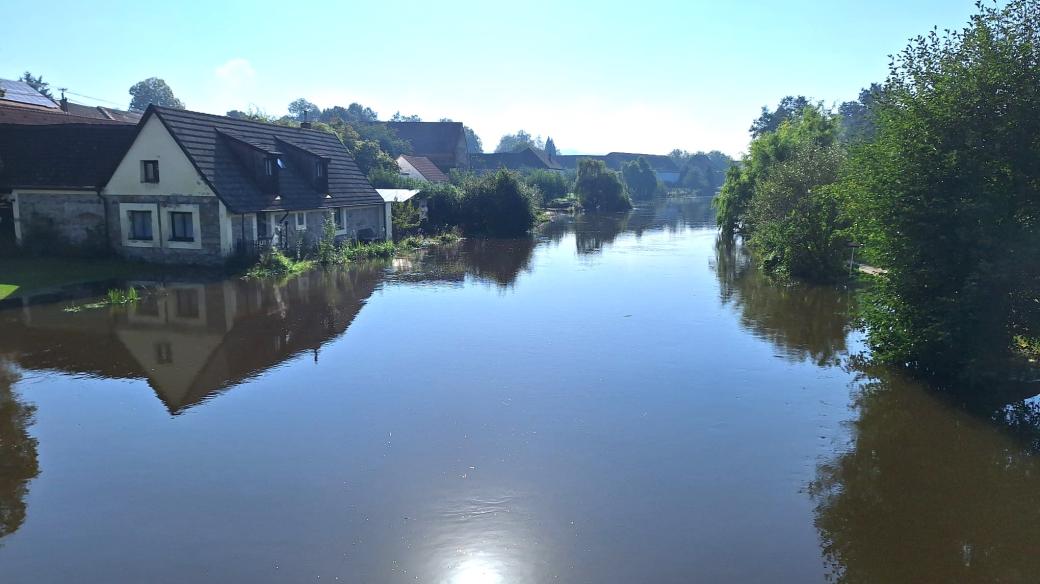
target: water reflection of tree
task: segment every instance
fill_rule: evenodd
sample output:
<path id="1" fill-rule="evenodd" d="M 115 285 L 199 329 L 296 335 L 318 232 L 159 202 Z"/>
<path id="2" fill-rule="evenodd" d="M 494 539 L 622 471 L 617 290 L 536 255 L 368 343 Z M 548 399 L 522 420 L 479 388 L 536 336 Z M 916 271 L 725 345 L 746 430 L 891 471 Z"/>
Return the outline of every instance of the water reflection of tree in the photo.
<path id="1" fill-rule="evenodd" d="M 29 435 L 28 428 L 32 423 L 35 408 L 18 400 L 13 391 L 13 387 L 19 376 L 8 363 L 0 359 L 0 538 L 13 533 L 23 524 L 26 514 L 25 498 L 27 494 L 29 481 L 39 474 L 37 458 L 37 441 Z"/>
<path id="2" fill-rule="evenodd" d="M 1035 448 L 981 416 L 972 416 L 920 388 L 890 376 L 866 384 L 857 400 L 859 419 L 852 424 L 852 448 L 819 466 L 810 490 L 815 506 L 816 523 L 831 579 L 840 582 L 1033 582 L 1040 573 L 1040 556 L 1036 553 L 1040 538 L 1040 469 Z"/>
<path id="3" fill-rule="evenodd" d="M 766 339 L 784 351 L 793 360 L 809 359 L 820 365 L 836 364 L 846 349 L 846 339 L 852 328 L 850 314 L 852 299 L 848 292 L 829 287 L 818 287 L 799 284 L 784 286 L 772 281 L 755 268 L 743 248 L 721 236 L 717 241 L 715 262 L 713 267 L 720 284 L 720 298 L 723 305 L 731 305 L 738 309 L 741 325 L 757 336 Z"/>
<path id="4" fill-rule="evenodd" d="M 460 284 L 467 275 L 481 281 L 494 284 L 500 287 L 508 287 L 515 283 L 520 273 L 529 270 L 536 242 L 532 237 L 511 239 L 468 239 L 457 245 L 438 247 L 418 252 L 415 260 L 403 264 L 405 268 L 395 275 L 396 280 L 420 283 L 455 282 Z"/>
<path id="5" fill-rule="evenodd" d="M 575 235 L 577 252 L 581 254 L 592 254 L 601 252 L 604 246 L 612 244 L 621 233 L 625 232 L 628 227 L 632 212 L 624 213 L 590 213 L 582 214 L 575 218 L 573 225 Z"/>
<path id="6" fill-rule="evenodd" d="M 571 232 L 575 233 L 576 249 L 579 254 L 597 254 L 623 234 L 630 233 L 638 237 L 651 230 L 679 230 L 690 227 L 699 228 L 714 226 L 714 214 L 710 197 L 670 197 L 656 200 L 626 213 L 585 213 L 558 216 L 540 228 L 539 234 L 556 244 Z"/>
<path id="7" fill-rule="evenodd" d="M 521 272 L 529 270 L 535 244 L 535 239 L 528 237 L 506 240 L 495 240 L 479 239 L 467 242 L 464 255 L 467 266 L 467 272 L 478 279 L 491 281 L 501 286 L 508 286 L 513 284 Z"/>

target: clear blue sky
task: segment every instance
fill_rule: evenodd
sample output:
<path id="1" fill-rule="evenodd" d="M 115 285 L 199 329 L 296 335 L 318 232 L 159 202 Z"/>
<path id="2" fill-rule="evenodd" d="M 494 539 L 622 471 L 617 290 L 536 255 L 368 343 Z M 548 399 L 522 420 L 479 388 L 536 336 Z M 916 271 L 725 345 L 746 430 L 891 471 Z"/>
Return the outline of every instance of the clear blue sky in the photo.
<path id="1" fill-rule="evenodd" d="M 253 106 L 280 115 L 291 100 L 302 96 L 323 107 L 357 101 L 388 117 L 396 111 L 429 119 L 450 117 L 473 126 L 489 150 L 503 133 L 523 130 L 550 137 L 565 151 L 599 153 L 616 150 L 664 153 L 671 149 L 743 151 L 748 143 L 747 128 L 761 107 L 789 94 L 803 94 L 830 104 L 855 98 L 860 88 L 885 77 L 890 54 L 902 49 L 910 37 L 927 32 L 932 26 L 960 28 L 973 11 L 973 0 L 786 0 L 713 0 L 610 2 L 225 2 L 220 0 L 153 3 L 140 2 L 5 0 L 6 25 L 0 33 L 0 78 L 14 78 L 26 69 L 78 94 L 128 106 L 130 85 L 149 76 L 163 77 L 189 109 L 217 113 Z M 94 99 L 70 96 L 81 103 L 105 104 Z"/>

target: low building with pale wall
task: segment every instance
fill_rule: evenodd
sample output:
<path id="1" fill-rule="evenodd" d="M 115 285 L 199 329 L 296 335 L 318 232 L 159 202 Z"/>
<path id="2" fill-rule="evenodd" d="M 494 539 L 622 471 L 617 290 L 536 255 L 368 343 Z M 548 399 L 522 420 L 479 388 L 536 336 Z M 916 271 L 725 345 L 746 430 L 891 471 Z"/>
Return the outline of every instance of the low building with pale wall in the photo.
<path id="1" fill-rule="evenodd" d="M 235 253 L 252 253 L 275 244 L 288 249 L 312 247 L 321 238 L 326 217 L 334 222 L 337 239 L 374 240 L 391 238 L 387 207 L 335 135 L 307 128 L 294 128 L 154 106 L 148 109 L 137 126 L 35 126 L 7 130 L 0 126 L 0 189 L 6 187 L 14 240 L 23 245 L 42 232 L 71 245 L 91 244 L 107 247 L 128 258 L 164 263 L 219 264 Z M 17 155 L 19 141 L 33 144 L 33 154 Z M 5 227 L 0 213 L 0 235 Z"/>

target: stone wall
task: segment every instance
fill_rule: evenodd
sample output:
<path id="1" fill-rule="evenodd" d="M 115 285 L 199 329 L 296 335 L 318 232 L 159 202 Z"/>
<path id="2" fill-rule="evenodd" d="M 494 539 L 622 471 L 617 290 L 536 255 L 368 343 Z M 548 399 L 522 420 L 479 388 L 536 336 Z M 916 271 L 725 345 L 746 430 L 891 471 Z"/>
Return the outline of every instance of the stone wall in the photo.
<path id="1" fill-rule="evenodd" d="M 75 193 L 18 192 L 18 213 L 23 243 L 32 237 L 53 238 L 72 244 L 104 247 L 105 219 L 104 203 L 96 193 L 91 192 Z"/>
<path id="2" fill-rule="evenodd" d="M 221 248 L 220 219 L 219 200 L 214 197 L 204 197 L 184 195 L 142 196 L 118 196 L 106 195 L 105 199 L 109 230 L 109 241 L 113 250 L 127 258 L 160 263 L 217 265 L 225 261 Z M 198 205 L 201 249 L 182 249 L 169 247 L 166 241 L 166 234 L 156 232 L 157 243 L 150 247 L 133 247 L 124 245 L 120 212 L 120 203 L 136 203 L 155 204 L 159 213 L 167 212 L 167 206 L 181 204 Z"/>
<path id="3" fill-rule="evenodd" d="M 343 231 L 337 234 L 337 241 L 345 241 L 355 239 L 360 231 L 370 229 L 375 239 L 379 240 L 385 238 L 384 227 L 384 204 L 368 206 L 344 208 L 344 218 Z M 291 213 L 286 220 L 288 240 L 288 249 L 295 249 L 298 241 L 302 240 L 302 248 L 307 249 L 316 246 L 322 235 L 324 226 L 324 220 L 330 210 L 305 211 L 306 221 L 306 229 L 300 230 L 296 228 L 295 217 Z"/>

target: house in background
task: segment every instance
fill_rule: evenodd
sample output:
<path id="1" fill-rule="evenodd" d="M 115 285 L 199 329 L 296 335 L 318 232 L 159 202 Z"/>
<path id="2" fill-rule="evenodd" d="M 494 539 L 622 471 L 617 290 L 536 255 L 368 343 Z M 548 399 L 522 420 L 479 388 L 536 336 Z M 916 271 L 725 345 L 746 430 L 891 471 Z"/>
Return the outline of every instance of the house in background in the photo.
<path id="1" fill-rule="evenodd" d="M 107 247 L 105 203 L 101 195 L 102 187 L 131 144 L 136 126 L 95 120 L 96 123 L 61 123 L 54 125 L 29 124 L 25 125 L 0 124 L 0 248 L 23 243 L 25 238 L 37 234 L 47 234 L 74 245 L 101 248 Z"/>
<path id="2" fill-rule="evenodd" d="M 0 79 L 0 124 L 25 124 L 92 123 L 99 120 L 115 123 L 135 124 L 141 119 L 142 113 L 125 111 L 99 106 L 89 106 L 70 102 L 64 95 L 57 101 L 48 98 L 24 82 Z"/>
<path id="3" fill-rule="evenodd" d="M 423 156 L 405 155 L 400 155 L 396 161 L 402 175 L 414 179 L 434 183 L 442 183 L 449 182 L 449 177 L 442 171 L 428 158 Z"/>
<path id="4" fill-rule="evenodd" d="M 87 234 L 103 233 L 109 247 L 126 257 L 157 262 L 201 264 L 218 264 L 237 251 L 250 252 L 275 244 L 290 248 L 313 245 L 321 236 L 326 217 L 333 219 L 338 239 L 376 240 L 391 237 L 386 206 L 335 135 L 307 128 L 293 128 L 180 110 L 151 106 L 137 125 L 111 124 L 96 125 L 21 126 L 19 132 L 0 131 L 1 156 L 11 161 L 2 180 L 10 191 L 17 239 L 21 242 L 40 226 L 56 226 L 59 236 L 72 243 L 82 242 Z M 19 145 L 36 154 L 18 156 Z M 75 148 L 67 148 L 62 141 L 67 138 Z"/>
<path id="5" fill-rule="evenodd" d="M 502 168 L 515 171 L 526 170 L 540 170 L 561 171 L 565 168 L 557 161 L 555 157 L 551 159 L 547 154 L 528 146 L 516 152 L 498 153 L 476 153 L 470 154 L 470 170 L 478 174 L 485 174 Z"/>
<path id="6" fill-rule="evenodd" d="M 411 146 L 411 155 L 426 158 L 445 174 L 454 168 L 466 168 L 469 163 L 468 147 L 463 126 L 461 122 L 373 122 L 379 124 L 384 124 L 396 134 L 399 139 L 406 140 Z"/>
<path id="7" fill-rule="evenodd" d="M 237 250 L 253 250 L 277 243 L 290 248 L 313 245 L 321 237 L 325 218 L 332 216 L 338 238 L 369 240 L 388 238 L 383 201 L 335 135 L 306 127 L 294 128 L 168 108 L 150 106 L 139 125 L 137 136 L 105 187 L 112 246 L 127 256 L 156 261 L 219 263 Z"/>
<path id="8" fill-rule="evenodd" d="M 578 163 L 582 159 L 593 159 L 603 161 L 610 170 L 620 171 L 623 164 L 636 160 L 641 157 L 645 158 L 659 180 L 666 185 L 673 185 L 679 182 L 680 170 L 677 164 L 668 155 L 660 155 L 633 153 L 612 152 L 606 155 L 559 155 L 555 157 L 558 162 L 568 170 L 576 170 Z"/>

